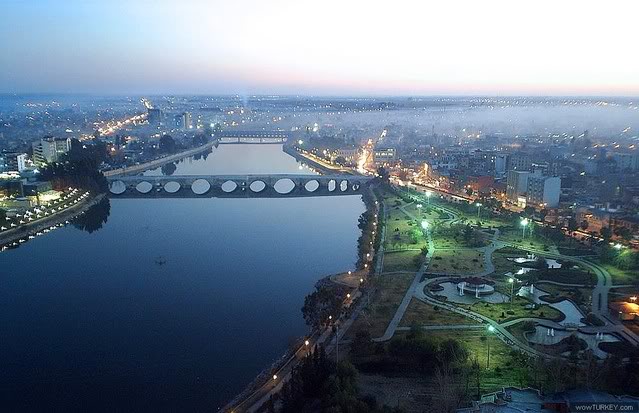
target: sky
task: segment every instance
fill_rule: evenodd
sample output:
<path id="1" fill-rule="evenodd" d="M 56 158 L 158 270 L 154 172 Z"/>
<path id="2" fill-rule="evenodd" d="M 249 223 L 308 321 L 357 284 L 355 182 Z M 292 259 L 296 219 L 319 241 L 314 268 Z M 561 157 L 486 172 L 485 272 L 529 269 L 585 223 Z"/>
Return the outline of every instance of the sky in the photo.
<path id="1" fill-rule="evenodd" d="M 602 95 L 639 96 L 639 62 L 637 26 L 639 0 L 590 1 L 578 0 L 217 0 L 0 0 L 0 93 L 213 94 L 416 95 Z"/>

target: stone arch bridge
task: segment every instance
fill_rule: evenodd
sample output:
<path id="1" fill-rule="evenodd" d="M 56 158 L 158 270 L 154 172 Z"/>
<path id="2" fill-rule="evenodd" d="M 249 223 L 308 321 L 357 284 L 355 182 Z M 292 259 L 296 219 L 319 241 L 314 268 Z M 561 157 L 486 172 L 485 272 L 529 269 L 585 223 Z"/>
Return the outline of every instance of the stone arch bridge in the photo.
<path id="1" fill-rule="evenodd" d="M 272 174 L 268 175 L 193 175 L 171 176 L 134 176 L 108 177 L 110 197 L 130 198 L 157 197 L 165 198 L 170 197 L 184 198 L 203 197 L 260 197 L 264 198 L 289 197 L 334 196 L 359 194 L 374 178 L 369 176 L 355 175 L 317 175 Z"/>

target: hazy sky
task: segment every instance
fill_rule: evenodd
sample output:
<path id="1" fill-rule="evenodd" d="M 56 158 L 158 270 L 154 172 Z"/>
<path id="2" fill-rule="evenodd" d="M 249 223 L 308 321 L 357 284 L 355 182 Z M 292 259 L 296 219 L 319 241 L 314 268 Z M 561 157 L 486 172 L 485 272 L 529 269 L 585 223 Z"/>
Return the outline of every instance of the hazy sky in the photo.
<path id="1" fill-rule="evenodd" d="M 0 0 L 0 92 L 188 93 L 413 94 L 516 94 L 639 95 L 638 0 L 590 0 L 265 0 Z"/>

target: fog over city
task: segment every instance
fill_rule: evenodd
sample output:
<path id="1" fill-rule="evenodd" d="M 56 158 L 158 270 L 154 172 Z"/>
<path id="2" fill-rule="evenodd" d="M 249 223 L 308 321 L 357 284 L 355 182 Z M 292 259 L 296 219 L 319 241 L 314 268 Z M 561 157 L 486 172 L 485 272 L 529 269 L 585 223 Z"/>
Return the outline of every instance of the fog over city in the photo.
<path id="1" fill-rule="evenodd" d="M 461 413 L 638 412 L 639 405 L 639 55 L 636 51 L 638 2 L 582 0 L 239 0 L 4 0 L 0 2 L 0 410 L 14 412 Z"/>

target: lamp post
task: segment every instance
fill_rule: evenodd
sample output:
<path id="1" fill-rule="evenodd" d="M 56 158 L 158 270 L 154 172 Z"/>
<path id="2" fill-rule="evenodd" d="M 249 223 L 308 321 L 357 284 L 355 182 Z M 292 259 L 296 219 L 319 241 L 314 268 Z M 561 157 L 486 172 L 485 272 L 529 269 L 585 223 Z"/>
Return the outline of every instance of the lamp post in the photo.
<path id="1" fill-rule="evenodd" d="M 425 194 L 427 198 L 428 205 L 430 205 L 430 197 L 432 196 L 432 192 L 430 191 L 426 191 Z"/>
<path id="2" fill-rule="evenodd" d="M 477 204 L 476 202 L 477 210 L 477 217 L 479 220 L 480 216 L 480 212 L 482 204 L 478 202 Z"/>
<path id="3" fill-rule="evenodd" d="M 510 301 L 510 306 L 512 307 L 513 300 L 514 286 L 514 278 L 510 277 L 509 276 L 508 282 L 509 282 L 511 286 Z"/>
<path id="4" fill-rule="evenodd" d="M 490 364 L 490 336 L 487 336 L 487 369 L 489 368 Z M 492 333 L 496 330 L 495 329 L 493 325 L 489 325 L 487 329 L 488 333 Z"/>
<path id="5" fill-rule="evenodd" d="M 521 219 L 520 223 L 522 227 L 522 238 L 525 238 L 525 232 L 526 228 L 529 223 L 529 222 L 528 218 L 524 218 L 522 219 Z"/>

